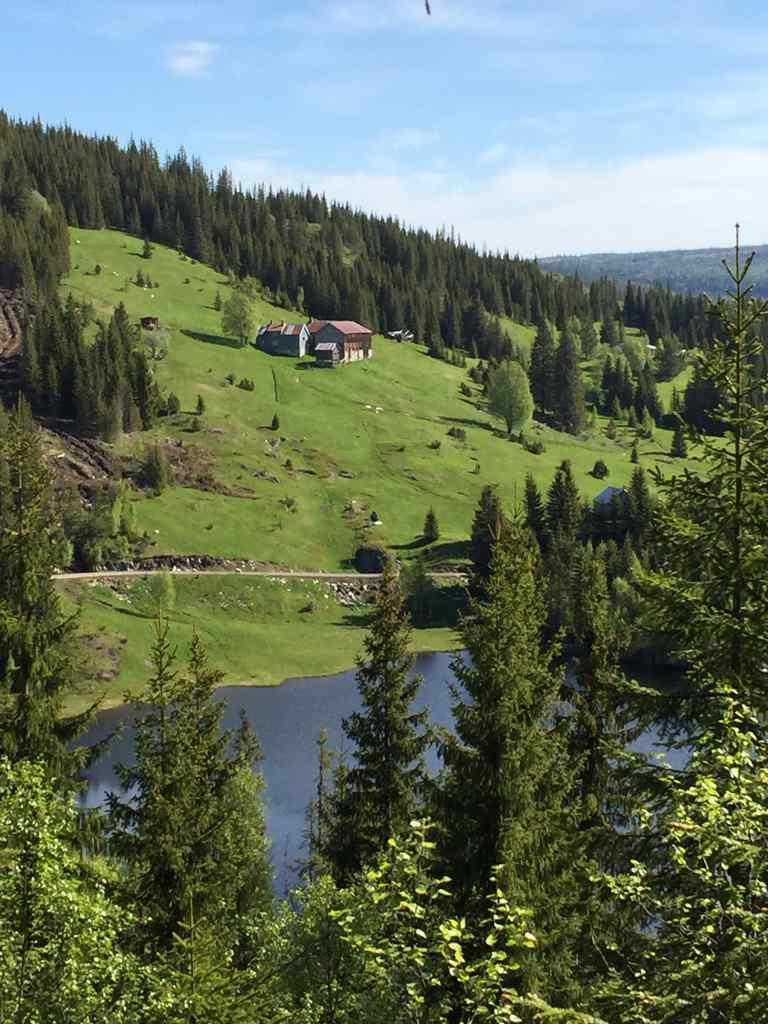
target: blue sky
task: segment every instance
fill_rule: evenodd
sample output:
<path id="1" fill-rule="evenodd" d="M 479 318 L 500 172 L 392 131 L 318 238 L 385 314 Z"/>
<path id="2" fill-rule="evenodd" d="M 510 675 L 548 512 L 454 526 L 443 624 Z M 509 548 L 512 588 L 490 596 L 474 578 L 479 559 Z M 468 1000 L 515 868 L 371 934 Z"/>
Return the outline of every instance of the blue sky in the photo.
<path id="1" fill-rule="evenodd" d="M 748 242 L 768 242 L 768 18 L 758 0 L 736 5 L 704 0 L 671 2 L 431 0 L 431 18 L 420 0 L 198 0 L 120 0 L 27 0 L 4 11 L 0 50 L 0 104 L 12 115 L 69 123 L 83 131 L 151 139 L 163 155 L 183 145 L 214 170 L 226 164 L 243 184 L 307 186 L 342 200 L 428 228 L 448 227 L 481 246 L 505 248 L 523 255 L 728 245 L 738 218 Z"/>

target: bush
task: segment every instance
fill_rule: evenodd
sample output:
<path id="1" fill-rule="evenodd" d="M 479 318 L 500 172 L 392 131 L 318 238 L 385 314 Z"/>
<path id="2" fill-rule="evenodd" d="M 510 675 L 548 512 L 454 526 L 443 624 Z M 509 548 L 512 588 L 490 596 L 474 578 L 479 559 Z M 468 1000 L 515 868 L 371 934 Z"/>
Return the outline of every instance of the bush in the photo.
<path id="1" fill-rule="evenodd" d="M 280 429 L 280 422 L 279 417 L 276 412 L 273 416 L 271 423 L 271 430 L 276 431 Z"/>
<path id="2" fill-rule="evenodd" d="M 456 426 L 452 426 L 448 431 L 448 436 L 452 437 L 460 441 L 466 441 L 466 430 Z"/>
<path id="3" fill-rule="evenodd" d="M 593 477 L 597 479 L 603 479 L 609 475 L 609 471 L 607 465 L 602 459 L 597 459 L 591 472 Z"/>
<path id="4" fill-rule="evenodd" d="M 202 416 L 205 411 L 205 403 L 202 395 L 198 394 L 196 402 L 196 412 L 198 416 Z"/>
<path id="5" fill-rule="evenodd" d="M 523 449 L 531 454 L 538 455 L 545 453 L 546 449 L 544 443 L 539 439 L 529 440 L 525 435 L 521 435 L 521 442 Z"/>
<path id="6" fill-rule="evenodd" d="M 427 543 L 432 543 L 439 538 L 439 526 L 437 518 L 433 508 L 430 508 L 425 517 L 423 532 L 423 536 Z"/>
<path id="7" fill-rule="evenodd" d="M 255 384 L 253 380 L 248 378 L 242 378 L 238 384 L 238 388 L 251 392 L 255 390 Z"/>
<path id="8" fill-rule="evenodd" d="M 234 372 L 229 372 L 225 378 L 226 383 L 234 386 L 236 378 Z"/>
<path id="9" fill-rule="evenodd" d="M 441 442 L 438 438 L 429 443 L 429 448 L 433 450 L 439 450 L 441 446 Z"/>
<path id="10" fill-rule="evenodd" d="M 156 494 L 160 494 L 172 480 L 172 472 L 165 453 L 158 443 L 146 447 L 143 457 L 140 470 L 140 478 L 142 483 Z"/>
<path id="11" fill-rule="evenodd" d="M 171 392 L 167 397 L 166 404 L 167 411 L 170 416 L 179 413 L 181 407 L 179 398 L 177 397 L 175 393 Z"/>
<path id="12" fill-rule="evenodd" d="M 466 397 L 472 397 L 472 390 L 466 382 L 462 382 L 459 389 L 461 394 Z"/>
<path id="13" fill-rule="evenodd" d="M 191 419 L 190 423 L 189 428 L 191 432 L 200 432 L 203 428 L 203 421 L 199 415 Z"/>

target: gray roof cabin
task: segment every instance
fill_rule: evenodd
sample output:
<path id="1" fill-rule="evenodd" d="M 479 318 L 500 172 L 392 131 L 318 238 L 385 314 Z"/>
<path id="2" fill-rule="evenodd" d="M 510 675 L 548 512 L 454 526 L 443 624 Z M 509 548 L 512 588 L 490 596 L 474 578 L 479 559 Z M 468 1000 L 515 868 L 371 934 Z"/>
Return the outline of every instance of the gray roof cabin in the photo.
<path id="1" fill-rule="evenodd" d="M 371 329 L 354 321 L 342 320 L 325 321 L 319 320 L 312 320 L 309 325 L 309 330 L 315 343 L 315 350 L 316 356 L 320 345 L 335 345 L 338 351 L 338 356 L 334 363 L 347 363 L 371 358 L 373 354 Z"/>
<path id="2" fill-rule="evenodd" d="M 307 324 L 294 324 L 282 321 L 267 323 L 259 329 L 256 339 L 256 347 L 270 355 L 282 355 L 303 358 L 307 353 L 307 347 L 310 340 L 310 333 Z"/>

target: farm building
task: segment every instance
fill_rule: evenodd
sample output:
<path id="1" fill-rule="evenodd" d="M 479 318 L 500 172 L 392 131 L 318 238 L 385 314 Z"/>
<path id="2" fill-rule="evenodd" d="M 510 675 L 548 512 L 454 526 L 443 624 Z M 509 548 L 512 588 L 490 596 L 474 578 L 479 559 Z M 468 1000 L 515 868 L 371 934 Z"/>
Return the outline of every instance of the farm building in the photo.
<path id="1" fill-rule="evenodd" d="M 311 338 L 308 326 L 304 324 L 294 324 L 282 321 L 278 322 L 270 322 L 259 329 L 256 340 L 256 344 L 259 349 L 271 355 L 283 355 L 297 357 L 304 357 L 307 353 L 307 348 Z"/>
<path id="2" fill-rule="evenodd" d="M 140 318 L 140 325 L 143 330 L 154 330 L 159 328 L 159 317 L 155 316 L 144 316 Z"/>
<path id="3" fill-rule="evenodd" d="M 340 361 L 340 353 L 339 346 L 334 342 L 321 342 L 316 344 L 314 352 L 317 365 L 334 367 L 338 365 Z"/>
<path id="4" fill-rule="evenodd" d="M 343 320 L 334 321 L 311 320 L 308 329 L 313 340 L 318 361 L 327 364 L 347 363 L 371 358 L 373 354 L 372 343 L 372 330 L 356 322 Z M 328 345 L 335 346 L 337 353 L 335 358 L 331 360 L 328 355 Z M 318 351 L 325 353 L 322 357 L 318 355 Z"/>
<path id="5" fill-rule="evenodd" d="M 606 506 L 615 500 L 623 500 L 626 496 L 626 489 L 622 487 L 617 487 L 608 485 L 594 498 L 594 503 L 599 506 Z"/>

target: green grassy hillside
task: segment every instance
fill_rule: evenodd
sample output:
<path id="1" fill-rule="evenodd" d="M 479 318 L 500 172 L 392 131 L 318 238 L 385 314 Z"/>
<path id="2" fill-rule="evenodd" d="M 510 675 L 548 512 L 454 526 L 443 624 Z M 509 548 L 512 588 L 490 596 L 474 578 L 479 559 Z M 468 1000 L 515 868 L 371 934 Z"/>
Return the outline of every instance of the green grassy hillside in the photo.
<path id="1" fill-rule="evenodd" d="M 333 569 L 345 565 L 361 538 L 363 524 L 374 510 L 384 523 L 367 534 L 405 551 L 419 538 L 425 513 L 433 505 L 440 521 L 441 537 L 433 549 L 436 559 L 451 553 L 453 542 L 465 539 L 480 490 L 486 482 L 496 483 L 508 504 L 520 497 L 525 474 L 530 471 L 544 489 L 562 458 L 571 459 L 580 490 L 589 498 L 608 484 L 623 485 L 630 477 L 629 437 L 607 440 L 600 425 L 592 435 L 575 438 L 535 425 L 530 431 L 545 442 L 546 453 L 533 456 L 505 438 L 485 410 L 477 389 L 469 399 L 458 392 L 466 372 L 427 357 L 421 347 L 376 338 L 374 360 L 329 371 L 237 347 L 220 333 L 220 316 L 212 306 L 217 289 L 225 300 L 229 290 L 221 275 L 157 245 L 150 260 L 143 260 L 136 240 L 119 232 L 72 230 L 73 267 L 62 288 L 91 299 L 103 314 L 122 300 L 132 315 L 156 314 L 171 334 L 169 357 L 155 364 L 160 385 L 178 394 L 184 410 L 191 412 L 201 394 L 207 407 L 202 431 L 190 433 L 188 413 L 161 422 L 154 434 L 180 440 L 197 457 L 213 462 L 215 479 L 227 489 L 243 491 L 245 497 L 178 486 L 138 502 L 138 523 L 154 537 L 154 553 L 207 553 L 269 560 L 297 568 Z M 671 436 L 662 429 L 640 447 L 644 464 L 666 463 Z M 594 480 L 588 473 L 598 456 L 605 460 L 611 474 L 606 482 Z M 125 282 L 139 269 L 159 284 L 150 291 Z M 254 379 L 253 393 L 226 384 L 227 374 Z M 300 317 L 261 302 L 260 316 Z M 145 435 L 126 437 L 120 444 L 128 450 L 146 442 Z M 447 435 L 454 425 L 466 430 L 465 442 Z M 280 419 L 279 432 L 268 429 L 275 411 Z M 275 457 L 266 451 L 279 438 Z"/>
<path id="2" fill-rule="evenodd" d="M 328 674 L 350 668 L 359 650 L 368 614 L 367 608 L 341 605 L 326 585 L 309 581 L 282 581 L 265 578 L 174 575 L 175 603 L 169 614 L 171 639 L 183 661 L 195 628 L 209 650 L 211 662 L 224 672 L 223 684 L 274 685 L 289 677 Z M 81 610 L 82 688 L 68 703 L 67 710 L 74 713 L 87 707 L 96 696 L 104 698 L 104 707 L 120 703 L 124 694 L 144 687 L 150 671 L 149 654 L 154 632 L 155 607 L 150 584 L 146 579 L 128 578 L 108 584 L 63 582 L 60 586 L 65 611 Z M 452 632 L 443 628 L 428 628 L 414 631 L 414 650 L 443 650 L 453 645 Z"/>
<path id="3" fill-rule="evenodd" d="M 394 546 L 402 559 L 421 551 L 420 533 L 427 508 L 436 509 L 442 536 L 428 551 L 436 564 L 460 555 L 483 484 L 496 483 L 508 506 L 520 501 L 527 471 L 546 489 L 559 462 L 571 459 L 580 490 L 590 498 L 607 484 L 624 485 L 632 472 L 629 432 L 609 441 L 601 419 L 594 431 L 577 439 L 533 424 L 529 433 L 545 442 L 546 452 L 534 456 L 506 438 L 485 410 L 478 388 L 468 398 L 459 391 L 467 372 L 429 358 L 421 347 L 376 338 L 374 360 L 327 371 L 239 347 L 220 333 L 220 314 L 212 307 L 218 290 L 225 301 L 230 289 L 220 274 L 158 245 L 146 261 L 136 240 L 119 232 L 72 230 L 72 270 L 61 286 L 106 315 L 121 301 L 132 316 L 157 315 L 171 340 L 168 356 L 154 364 L 161 388 L 177 393 L 184 412 L 161 422 L 150 437 L 181 441 L 187 464 L 211 466 L 215 490 L 174 485 L 158 497 L 142 496 L 136 502 L 138 526 L 151 534 L 153 553 L 205 553 L 252 558 L 307 569 L 342 568 L 365 536 Z M 200 576 L 176 578 L 177 601 L 172 616 L 174 641 L 183 649 L 196 625 L 228 682 L 275 683 L 291 675 L 331 673 L 351 665 L 361 644 L 365 610 L 344 608 L 322 592 L 312 613 L 305 612 L 314 585 Z M 116 587 L 63 584 L 66 605 L 80 604 L 87 652 L 84 689 L 73 708 L 104 691 L 110 703 L 146 679 L 153 613 L 144 581 Z M 641 446 L 642 464 L 680 466 L 667 458 L 671 435 L 660 430 Z M 416 631 L 415 650 L 446 649 L 455 641 L 448 628 Z M 534 333 L 531 328 L 505 323 L 517 343 L 528 348 Z M 207 407 L 200 432 L 189 431 L 198 394 Z M 606 461 L 611 475 L 604 482 L 593 479 L 589 472 L 598 456 Z M 259 301 L 260 318 L 301 316 Z M 135 434 L 118 442 L 124 452 L 138 451 L 149 437 Z M 226 384 L 227 375 L 254 379 L 253 393 Z M 131 283 L 139 269 L 157 284 L 149 290 Z M 585 376 L 599 379 L 600 356 L 583 365 Z M 452 426 L 466 430 L 465 441 L 447 435 Z M 384 525 L 365 529 L 373 510 Z M 269 429 L 275 411 L 281 420 L 278 432 Z"/>

